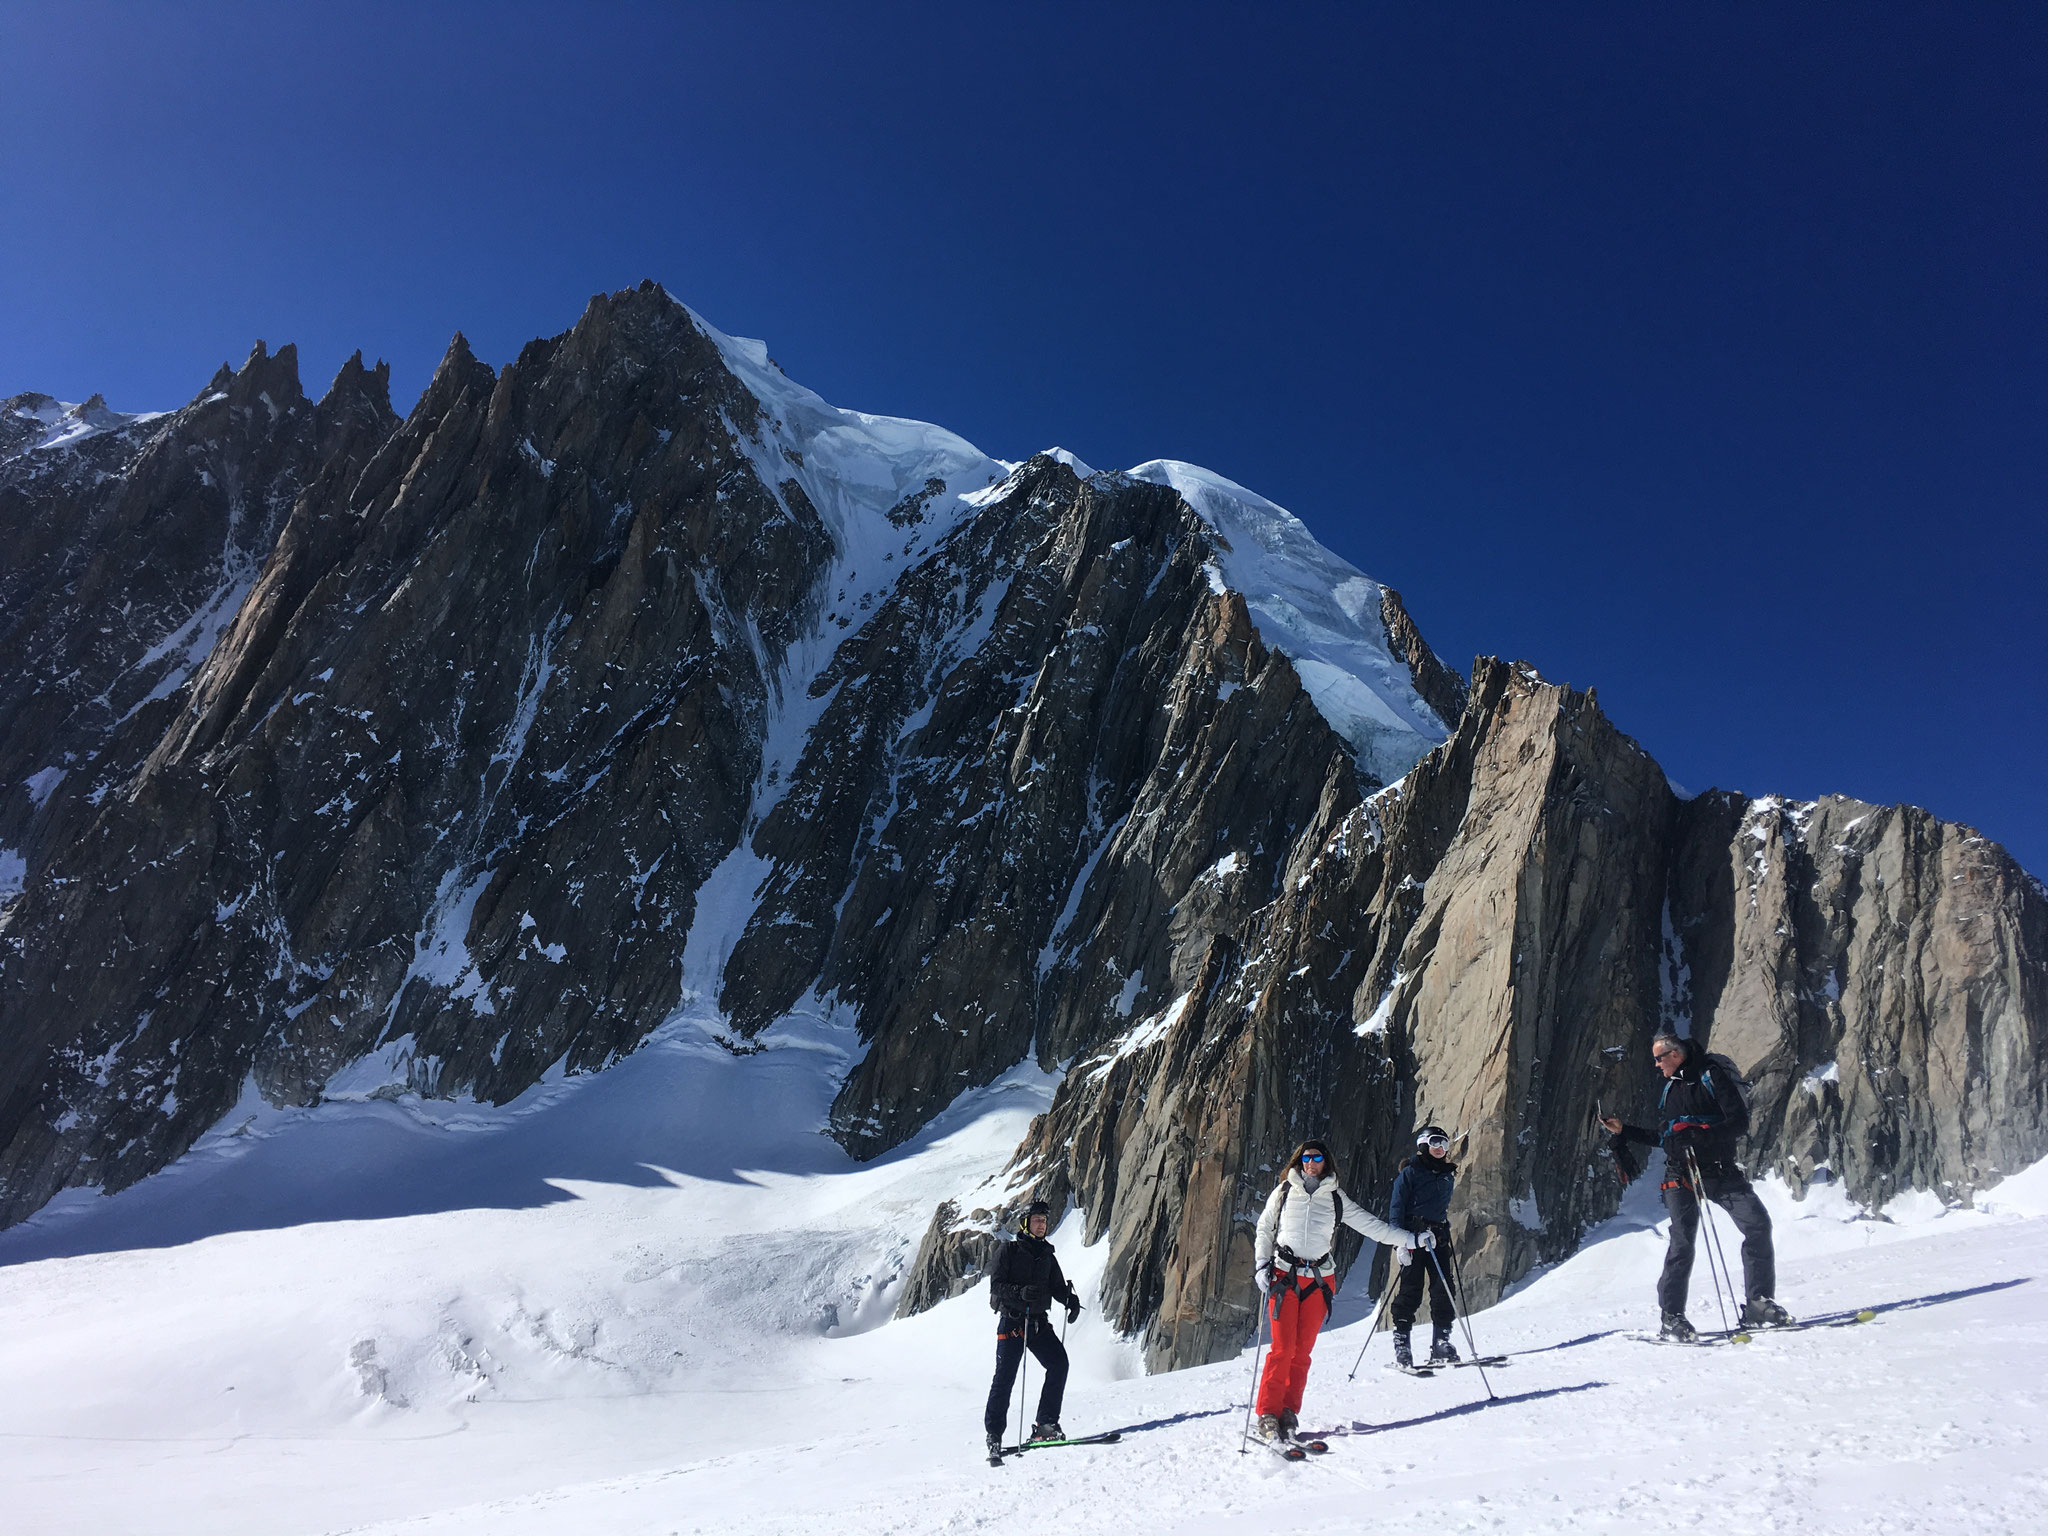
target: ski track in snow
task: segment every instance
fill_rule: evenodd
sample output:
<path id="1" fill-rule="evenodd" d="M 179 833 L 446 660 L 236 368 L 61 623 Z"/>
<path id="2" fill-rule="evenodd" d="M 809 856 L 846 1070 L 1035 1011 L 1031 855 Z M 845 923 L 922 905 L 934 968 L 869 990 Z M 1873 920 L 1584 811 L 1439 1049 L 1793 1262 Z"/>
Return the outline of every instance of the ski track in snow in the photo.
<path id="1" fill-rule="evenodd" d="M 1054 1082 L 1028 1065 L 960 1101 L 908 1147 L 861 1166 L 816 1131 L 855 1040 L 826 1017 L 779 1024 L 761 1054 L 736 1057 L 709 1041 L 716 1015 L 698 1012 L 607 1073 L 547 1084 L 505 1109 L 397 1098 L 268 1113 L 246 1135 L 218 1132 L 168 1172 L 112 1198 L 74 1192 L 0 1239 L 0 1449 L 14 1529 L 46 1533 L 492 1533 L 896 1533 L 1033 1528 L 1084 1533 L 1405 1527 L 1438 1530 L 2039 1531 L 2041 1359 L 2048 1344 L 2048 1164 L 2007 1181 L 1969 1212 L 1906 1196 L 1885 1223 L 1862 1219 L 1829 1187 L 1800 1203 L 1773 1189 L 1784 1299 L 1800 1313 L 1891 1307 L 1873 1325 L 1764 1336 L 1745 1348 L 1654 1349 L 1624 1336 L 1654 1323 L 1651 1288 L 1663 1247 L 1650 1176 L 1582 1250 L 1472 1321 L 1482 1347 L 1515 1356 L 1491 1374 L 1497 1405 L 1469 1369 L 1419 1381 L 1387 1373 L 1384 1334 L 1355 1382 L 1345 1378 L 1368 1329 L 1359 1275 L 1317 1351 L 1304 1416 L 1336 1449 L 1302 1467 L 1237 1452 L 1251 1358 L 1152 1378 L 1097 1316 L 1104 1245 L 1083 1249 L 1072 1214 L 1055 1237 L 1089 1307 L 1068 1337 L 1076 1369 L 1062 1418 L 1075 1433 L 1123 1428 L 1122 1445 L 1035 1453 L 992 1470 L 978 1447 L 994 1329 L 981 1288 L 908 1321 L 886 1322 L 934 1204 L 982 1199 Z M 1691 1315 L 1716 1321 L 1702 1265 Z"/>

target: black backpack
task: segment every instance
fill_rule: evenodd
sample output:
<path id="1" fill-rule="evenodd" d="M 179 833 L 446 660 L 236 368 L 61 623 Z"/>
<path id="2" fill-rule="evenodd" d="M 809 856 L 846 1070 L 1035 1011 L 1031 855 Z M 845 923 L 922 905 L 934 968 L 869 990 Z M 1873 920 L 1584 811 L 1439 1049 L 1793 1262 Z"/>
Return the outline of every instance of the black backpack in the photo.
<path id="1" fill-rule="evenodd" d="M 1724 1080 L 1734 1087 L 1745 1114 L 1751 1110 L 1754 1089 L 1752 1084 L 1730 1058 L 1722 1054 L 1710 1053 L 1702 1056 L 1701 1082 L 1711 1090 L 1714 1074 L 1721 1074 Z"/>

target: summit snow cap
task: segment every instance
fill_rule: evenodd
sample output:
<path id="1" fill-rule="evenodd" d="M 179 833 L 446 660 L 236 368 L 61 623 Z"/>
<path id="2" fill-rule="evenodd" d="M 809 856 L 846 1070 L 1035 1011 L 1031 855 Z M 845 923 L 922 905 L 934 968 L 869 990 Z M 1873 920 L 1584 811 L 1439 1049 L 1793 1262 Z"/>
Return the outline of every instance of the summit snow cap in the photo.
<path id="1" fill-rule="evenodd" d="M 1449 735 L 1451 722 L 1442 721 L 1417 693 L 1408 663 L 1394 653 L 1383 616 L 1384 587 L 1327 549 L 1288 510 L 1216 473 L 1182 461 L 1152 460 L 1127 471 L 1132 478 L 1172 487 L 1218 536 L 1225 550 L 1210 577 L 1213 589 L 1239 591 L 1262 640 L 1288 657 L 1320 713 L 1351 746 L 1361 767 L 1391 784 Z"/>

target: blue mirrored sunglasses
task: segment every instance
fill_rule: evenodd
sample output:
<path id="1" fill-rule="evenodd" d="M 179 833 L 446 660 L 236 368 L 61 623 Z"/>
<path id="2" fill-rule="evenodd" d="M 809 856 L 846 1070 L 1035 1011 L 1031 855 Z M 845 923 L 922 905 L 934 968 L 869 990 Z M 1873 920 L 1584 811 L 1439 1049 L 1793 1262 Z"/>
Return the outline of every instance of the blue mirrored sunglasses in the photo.
<path id="1" fill-rule="evenodd" d="M 1324 1155 L 1320 1153 L 1304 1153 L 1301 1159 L 1304 1162 L 1321 1162 L 1325 1161 Z"/>

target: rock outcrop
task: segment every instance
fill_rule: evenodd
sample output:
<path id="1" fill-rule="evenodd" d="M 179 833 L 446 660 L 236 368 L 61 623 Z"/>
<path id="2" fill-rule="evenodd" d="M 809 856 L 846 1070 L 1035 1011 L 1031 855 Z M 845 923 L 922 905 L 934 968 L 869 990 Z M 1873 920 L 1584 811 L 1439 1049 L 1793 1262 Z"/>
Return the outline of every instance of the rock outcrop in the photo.
<path id="1" fill-rule="evenodd" d="M 1482 1304 L 1614 1210 L 1618 1187 L 1593 1135 L 1593 1106 L 1648 1116 L 1650 1034 L 1677 1026 L 1732 1054 L 1757 1084 L 1753 1161 L 1799 1184 L 1832 1177 L 1872 1204 L 1908 1184 L 1956 1198 L 2047 1150 L 2048 896 L 1993 843 L 1911 808 L 1681 796 L 1587 694 L 1483 657 L 1468 682 L 1432 653 L 1398 595 L 1324 552 L 1289 514 L 1206 470 L 1164 461 L 1099 475 L 1058 453 L 1002 465 L 936 427 L 836 410 L 651 286 L 594 299 L 579 323 L 495 372 L 457 340 L 403 424 L 358 357 L 314 405 L 286 348 L 224 372 L 183 412 L 145 419 L 23 395 L 0 407 L 0 874 L 0 1221 L 20 1220 L 67 1184 L 119 1188 L 165 1165 L 248 1094 L 295 1105 L 375 1090 L 511 1099 L 551 1073 L 602 1070 L 683 1005 L 717 1010 L 724 1044 L 746 1052 L 792 1013 L 830 1014 L 861 1041 L 826 1128 L 860 1158 L 898 1146 L 960 1097 L 1029 1060 L 1062 1080 L 999 1189 L 964 1191 L 935 1212 L 901 1305 L 914 1311 L 974 1284 L 998 1227 L 1033 1193 L 1079 1209 L 1108 1254 L 1103 1305 L 1160 1368 L 1225 1357 L 1251 1336 L 1251 1224 L 1294 1139 L 1327 1135 L 1353 1197 L 1377 1204 L 1420 1116 L 1466 1135 L 1454 1221 L 1467 1295 Z"/>
<path id="2" fill-rule="evenodd" d="M 380 1046 L 394 1049 L 421 1090 L 509 1099 L 556 1063 L 587 1070 L 628 1049 L 674 1006 L 696 890 L 738 839 L 759 765 L 766 704 L 780 656 L 807 621 L 831 540 L 803 495 L 762 485 L 728 423 L 751 424 L 760 410 L 680 306 L 652 289 L 595 301 L 575 331 L 531 346 L 499 377 L 457 338 L 410 418 L 362 463 L 341 455 L 311 479 L 232 622 L 191 680 L 175 690 L 146 759 L 7 910 L 0 1002 L 0 1215 L 16 1220 L 68 1182 L 118 1187 L 160 1166 L 232 1107 L 247 1081 L 274 1102 L 313 1103 L 340 1068 Z"/>
<path id="3" fill-rule="evenodd" d="M 260 341 L 240 370 L 223 367 L 191 403 L 173 414 L 136 416 L 110 411 L 98 396 L 74 408 L 35 394 L 0 402 L 0 845 L 20 852 L 31 870 L 71 838 L 113 787 L 133 774 L 174 708 L 168 701 L 208 658 L 275 544 L 294 500 L 317 475 L 355 469 L 397 425 L 388 401 L 388 369 L 365 370 L 358 353 L 316 405 L 301 390 L 294 347 L 271 354 Z"/>
<path id="4" fill-rule="evenodd" d="M 2048 905 L 2039 886 L 1984 838 L 1916 811 L 1833 800 L 1800 807 L 1719 794 L 1681 802 L 1655 764 L 1581 693 L 1482 657 L 1456 734 L 1397 785 L 1354 804 L 1334 792 L 1286 858 L 1277 898 L 1210 942 L 1194 986 L 1073 1067 L 1012 1169 L 1016 1197 L 1072 1198 L 1086 1211 L 1088 1239 L 1110 1242 L 1104 1302 L 1122 1328 L 1145 1331 L 1149 1361 L 1162 1369 L 1228 1356 L 1250 1335 L 1252 1226 L 1289 1147 L 1306 1133 L 1326 1134 L 1355 1194 L 1379 1202 L 1416 1123 L 1434 1118 L 1468 1140 L 1451 1221 L 1468 1297 L 1483 1306 L 1535 1263 L 1564 1256 L 1619 1200 L 1592 1121 L 1596 1103 L 1641 1122 L 1653 1119 L 1647 1045 L 1658 1028 L 1677 1027 L 1732 1055 L 1757 1084 L 1753 1165 L 1803 1182 L 1821 1168 L 1874 1205 L 1908 1182 L 1963 1200 L 1975 1185 L 2048 1152 L 2041 1061 L 2048 1016 Z"/>

